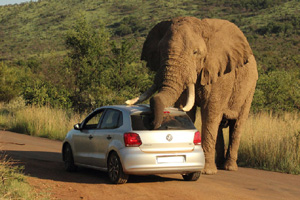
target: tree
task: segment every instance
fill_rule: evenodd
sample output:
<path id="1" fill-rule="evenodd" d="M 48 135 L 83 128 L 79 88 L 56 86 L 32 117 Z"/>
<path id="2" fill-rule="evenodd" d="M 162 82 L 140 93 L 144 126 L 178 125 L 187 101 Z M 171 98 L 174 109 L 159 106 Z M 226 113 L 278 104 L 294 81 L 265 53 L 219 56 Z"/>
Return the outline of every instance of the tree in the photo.
<path id="1" fill-rule="evenodd" d="M 130 86 L 130 83 L 134 77 L 132 77 L 132 70 L 134 70 L 131 65 L 136 59 L 136 58 L 131 50 L 133 43 L 128 41 L 129 40 L 123 40 L 119 48 L 115 42 L 112 43 L 111 57 L 109 61 L 110 80 L 110 86 L 114 89 L 118 91 L 119 91 L 126 87 L 126 86 Z"/>
<path id="2" fill-rule="evenodd" d="M 95 97 L 95 88 L 99 89 L 99 86 L 103 85 L 103 80 L 101 74 L 105 67 L 105 63 L 107 62 L 107 58 L 109 47 L 109 34 L 106 30 L 104 25 L 101 21 L 98 29 L 97 29 L 87 22 L 86 18 L 82 16 L 82 17 L 77 20 L 73 29 L 67 34 L 66 41 L 66 45 L 69 50 L 68 58 L 66 62 L 68 67 L 72 73 L 74 83 L 72 100 L 75 107 L 80 110 L 84 110 L 88 109 L 93 106 Z"/>
<path id="3" fill-rule="evenodd" d="M 254 97 L 252 109 L 255 111 L 270 110 L 277 112 L 280 111 L 291 111 L 300 110 L 300 71 L 295 70 L 293 71 L 275 70 L 277 71 L 271 71 L 266 74 L 261 74 L 258 80 L 257 85 L 256 91 Z"/>
<path id="4" fill-rule="evenodd" d="M 0 63 L 0 102 L 8 102 L 19 95 L 20 91 L 19 84 L 18 85 L 19 80 L 19 76 L 17 70 L 14 68 L 8 68 L 4 63 Z"/>
<path id="5" fill-rule="evenodd" d="M 148 73 L 147 68 L 142 66 L 141 62 L 138 59 L 135 52 L 132 50 L 133 48 L 134 41 L 130 41 L 125 39 L 118 44 L 115 42 L 112 43 L 111 53 L 108 65 L 110 67 L 106 71 L 106 77 L 108 78 L 107 82 L 110 89 L 119 93 L 116 97 L 118 103 L 124 103 L 126 99 L 129 99 L 140 94 L 140 92 L 145 90 L 151 85 L 151 81 L 152 77 Z"/>

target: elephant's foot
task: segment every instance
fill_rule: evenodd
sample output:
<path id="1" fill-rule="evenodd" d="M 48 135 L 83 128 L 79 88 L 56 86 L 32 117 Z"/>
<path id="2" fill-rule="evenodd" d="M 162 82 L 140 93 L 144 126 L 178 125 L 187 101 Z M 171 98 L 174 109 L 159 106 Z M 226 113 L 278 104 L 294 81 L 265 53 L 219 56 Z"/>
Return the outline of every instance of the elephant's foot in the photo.
<path id="1" fill-rule="evenodd" d="M 202 174 L 212 175 L 216 174 L 218 170 L 217 169 L 216 165 L 214 164 L 210 164 L 206 163 L 204 169 L 200 172 L 202 172 Z"/>
<path id="2" fill-rule="evenodd" d="M 227 160 L 224 165 L 224 169 L 230 171 L 237 171 L 238 170 L 238 166 L 236 162 L 236 161 L 231 160 Z"/>

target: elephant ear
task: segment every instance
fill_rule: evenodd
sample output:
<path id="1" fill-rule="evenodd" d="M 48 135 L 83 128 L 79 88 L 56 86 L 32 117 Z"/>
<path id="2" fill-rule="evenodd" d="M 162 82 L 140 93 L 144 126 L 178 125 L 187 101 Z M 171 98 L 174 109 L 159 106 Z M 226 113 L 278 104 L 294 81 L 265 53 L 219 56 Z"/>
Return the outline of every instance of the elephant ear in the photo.
<path id="1" fill-rule="evenodd" d="M 242 67 L 248 62 L 248 58 L 253 54 L 248 42 L 245 36 L 237 26 L 230 22 L 225 20 L 211 19 L 205 19 L 201 20 L 208 24 L 211 28 L 211 32 L 206 40 L 207 48 L 207 55 L 204 61 L 204 66 L 201 72 L 201 84 L 206 85 L 211 84 L 217 81 L 217 78 L 227 73 L 234 71 L 237 67 Z"/>
<path id="2" fill-rule="evenodd" d="M 149 33 L 144 43 L 141 56 L 141 60 L 145 60 L 147 63 L 147 67 L 154 71 L 157 71 L 160 63 L 159 48 L 158 48 L 160 40 L 162 39 L 169 28 L 171 24 L 171 21 L 163 21 L 155 25 Z"/>

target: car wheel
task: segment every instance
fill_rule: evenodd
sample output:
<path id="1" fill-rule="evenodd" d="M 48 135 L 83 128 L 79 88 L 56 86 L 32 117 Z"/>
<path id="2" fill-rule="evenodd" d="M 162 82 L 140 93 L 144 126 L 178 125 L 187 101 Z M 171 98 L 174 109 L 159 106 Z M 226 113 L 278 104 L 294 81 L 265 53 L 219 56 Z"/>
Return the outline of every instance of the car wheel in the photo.
<path id="1" fill-rule="evenodd" d="M 195 173 L 191 173 L 183 175 L 182 176 L 185 181 L 197 181 L 199 178 L 201 174 L 201 172 L 193 172 Z"/>
<path id="2" fill-rule="evenodd" d="M 123 184 L 127 182 L 129 175 L 125 174 L 123 171 L 122 165 L 118 156 L 114 151 L 113 153 L 111 153 L 108 159 L 108 173 L 110 181 L 115 184 Z"/>
<path id="3" fill-rule="evenodd" d="M 63 151 L 64 165 L 65 170 L 69 172 L 72 172 L 76 171 L 77 167 L 74 163 L 73 155 L 71 147 L 69 144 L 66 144 Z"/>

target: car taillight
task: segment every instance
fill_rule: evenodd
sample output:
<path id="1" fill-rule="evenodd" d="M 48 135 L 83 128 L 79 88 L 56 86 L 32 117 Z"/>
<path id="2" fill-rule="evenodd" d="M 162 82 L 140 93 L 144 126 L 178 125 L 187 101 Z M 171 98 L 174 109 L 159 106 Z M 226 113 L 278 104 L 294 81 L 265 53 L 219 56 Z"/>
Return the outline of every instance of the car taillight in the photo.
<path id="1" fill-rule="evenodd" d="M 198 131 L 196 132 L 195 132 L 194 136 L 194 140 L 193 141 L 195 145 L 201 145 L 201 135 L 199 131 Z"/>
<path id="2" fill-rule="evenodd" d="M 126 147 L 137 147 L 141 145 L 142 143 L 142 142 L 139 135 L 137 133 L 127 132 L 129 133 L 124 133 L 124 142 Z"/>

